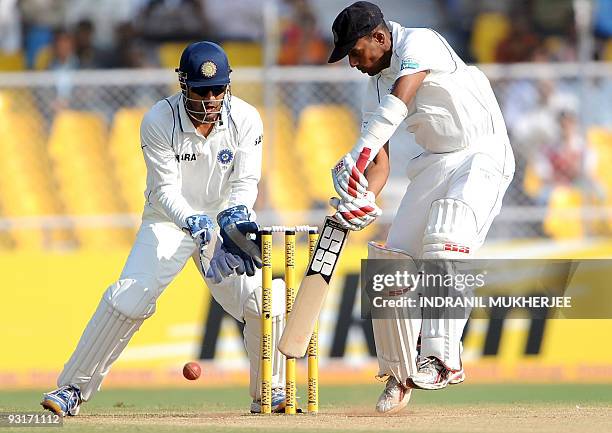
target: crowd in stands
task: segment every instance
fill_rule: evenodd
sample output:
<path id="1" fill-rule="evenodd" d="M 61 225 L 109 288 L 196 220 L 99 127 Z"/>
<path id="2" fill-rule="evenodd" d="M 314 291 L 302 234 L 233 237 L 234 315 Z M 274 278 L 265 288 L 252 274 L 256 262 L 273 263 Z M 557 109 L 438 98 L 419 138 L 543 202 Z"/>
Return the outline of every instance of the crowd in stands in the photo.
<path id="1" fill-rule="evenodd" d="M 231 40 L 262 42 L 264 35 L 264 0 L 108 0 L 97 2 L 82 0 L 0 0 L 0 51 L 2 55 L 23 53 L 25 69 L 87 68 L 126 68 L 160 66 L 158 47 L 164 43 L 208 39 L 220 42 Z M 462 57 L 468 61 L 508 63 L 532 61 L 536 52 L 544 53 L 549 61 L 575 61 L 577 57 L 577 34 L 572 0 L 437 0 L 429 2 L 388 0 L 381 5 L 388 19 L 415 26 L 432 26 L 446 36 Z M 325 64 L 331 41 L 331 34 L 327 26 L 329 19 L 346 2 L 314 0 L 278 0 L 276 9 L 279 17 L 279 48 L 277 62 L 282 65 Z M 595 45 L 592 55 L 593 60 L 612 58 L 612 0 L 594 0 L 592 24 Z"/>
<path id="2" fill-rule="evenodd" d="M 43 70 L 64 71 L 123 68 L 174 67 L 186 41 L 209 39 L 223 44 L 231 59 L 237 54 L 248 66 L 261 65 L 264 34 L 264 0 L 0 0 L 0 70 Z M 602 156 L 608 147 L 593 145 L 593 140 L 607 143 L 612 137 L 588 133 L 595 128 L 612 128 L 612 79 L 598 79 L 581 81 L 574 79 L 540 80 L 527 78 L 496 80 L 493 86 L 502 108 L 517 160 L 515 187 L 507 199 L 509 205 L 547 205 L 560 199 L 559 191 L 568 191 L 597 202 L 612 202 L 612 177 L 606 179 Z M 578 61 L 579 41 L 572 0 L 386 0 L 380 3 L 387 18 L 409 26 L 430 26 L 442 33 L 466 62 L 507 64 L 521 62 L 542 63 Z M 325 65 L 332 45 L 329 19 L 348 2 L 344 0 L 277 0 L 274 12 L 278 18 L 278 55 L 276 61 L 279 65 Z M 128 90 L 105 88 L 74 91 L 69 82 L 58 80 L 53 89 L 37 89 L 38 108 L 47 127 L 61 111 L 67 109 L 98 112 L 109 122 L 120 108 L 145 106 L 166 94 L 167 87 L 133 86 Z M 313 118 L 337 118 L 339 114 L 327 115 L 324 109 L 351 111 L 358 117 L 357 101 L 341 96 L 354 93 L 336 82 L 333 93 L 324 83 L 284 83 L 286 100 L 283 108 L 297 125 L 305 124 L 309 106 L 319 107 Z M 593 0 L 591 60 L 612 60 L 612 0 Z M 248 85 L 255 99 L 261 99 L 261 89 Z M 579 105 L 581 99 L 591 103 Z M 335 122 L 328 130 L 337 129 Z"/>

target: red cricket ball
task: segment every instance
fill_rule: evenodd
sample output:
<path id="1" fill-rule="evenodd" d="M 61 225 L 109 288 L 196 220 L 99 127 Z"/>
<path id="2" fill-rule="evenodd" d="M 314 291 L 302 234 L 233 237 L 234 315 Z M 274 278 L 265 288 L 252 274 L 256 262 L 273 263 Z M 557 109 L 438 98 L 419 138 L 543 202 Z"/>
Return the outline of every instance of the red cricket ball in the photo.
<path id="1" fill-rule="evenodd" d="M 201 374 L 201 369 L 200 365 L 196 362 L 191 361 L 185 364 L 183 368 L 183 375 L 186 379 L 191 380 L 195 380 L 199 378 Z"/>

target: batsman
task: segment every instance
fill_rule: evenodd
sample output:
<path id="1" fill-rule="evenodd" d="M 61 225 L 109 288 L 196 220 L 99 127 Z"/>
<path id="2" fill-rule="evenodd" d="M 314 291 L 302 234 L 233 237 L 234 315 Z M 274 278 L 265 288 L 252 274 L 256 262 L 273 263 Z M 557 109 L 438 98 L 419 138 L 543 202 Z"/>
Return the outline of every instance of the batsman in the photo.
<path id="1" fill-rule="evenodd" d="M 258 231 L 252 208 L 256 200 L 261 172 L 263 127 L 261 117 L 255 108 L 231 93 L 229 61 L 223 49 L 214 43 L 205 41 L 191 44 L 183 51 L 177 71 L 181 91 L 156 103 L 144 117 L 141 126 L 141 146 L 147 169 L 145 200 L 142 222 L 131 251 L 119 278 L 104 291 L 98 306 L 58 379 L 59 388 L 43 395 L 42 406 L 61 416 L 77 415 L 83 402 L 90 400 L 99 389 L 110 369 L 143 323 L 155 313 L 157 300 L 173 279 L 192 258 L 216 301 L 236 319 L 244 322 L 244 340 L 250 364 L 251 412 L 260 412 L 261 270 L 261 258 L 252 252 L 254 244 L 246 235 Z M 285 321 L 284 300 L 285 287 L 282 280 L 274 280 L 272 310 L 273 344 L 272 408 L 277 409 L 285 403 L 284 364 L 275 346 Z"/>
<path id="2" fill-rule="evenodd" d="M 360 230 L 372 223 L 381 212 L 374 200 L 387 182 L 390 166 L 389 141 L 399 127 L 407 129 L 424 150 L 407 164 L 406 189 L 384 245 L 370 242 L 368 259 L 430 259 L 453 260 L 471 256 L 482 245 L 493 220 L 500 211 L 503 197 L 514 175 L 514 159 L 504 121 L 488 79 L 478 68 L 466 65 L 440 34 L 429 28 L 406 28 L 392 21 L 385 21 L 378 6 L 362 0 L 349 6 L 337 16 L 332 27 L 335 47 L 329 59 L 331 64 L 348 56 L 349 65 L 370 76 L 363 104 L 361 135 L 350 152 L 344 156 L 332 170 L 334 186 L 340 198 L 331 200 L 337 211 L 335 217 L 346 229 Z M 389 319 L 372 319 L 379 367 L 378 376 L 387 382 L 375 409 L 383 414 L 397 412 L 408 404 L 412 388 L 439 389 L 464 380 L 461 358 L 461 336 L 467 319 L 421 319 L 436 316 L 423 313 Z M 370 155 L 365 173 L 359 170 L 357 161 L 364 152 Z M 421 337 L 420 353 L 416 350 L 419 333 Z"/>

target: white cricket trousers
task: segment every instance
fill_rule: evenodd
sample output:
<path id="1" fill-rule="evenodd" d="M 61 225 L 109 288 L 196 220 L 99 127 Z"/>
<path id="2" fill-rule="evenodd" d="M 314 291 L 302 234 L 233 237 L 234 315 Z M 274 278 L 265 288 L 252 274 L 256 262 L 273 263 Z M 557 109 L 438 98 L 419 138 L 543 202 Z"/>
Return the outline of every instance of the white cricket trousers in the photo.
<path id="1" fill-rule="evenodd" d="M 155 312 L 157 299 L 191 257 L 202 274 L 197 246 L 190 236 L 179 229 L 176 225 L 149 208 L 145 208 L 142 224 L 137 234 L 136 239 L 119 279 L 105 291 L 98 307 L 82 335 L 77 347 L 58 378 L 58 386 L 72 384 L 80 387 L 84 401 L 88 400 L 99 388 L 113 363 L 119 356 L 141 324 Z M 254 397 L 258 390 L 256 383 L 259 371 L 260 330 L 261 274 L 259 270 L 254 277 L 235 276 L 224 279 L 220 284 L 215 284 L 202 275 L 215 300 L 235 319 L 245 322 L 245 344 L 251 365 L 251 393 Z M 284 381 L 282 374 L 284 370 L 274 371 L 273 384 Z M 284 300 L 284 285 L 274 294 Z M 283 326 L 280 318 L 278 326 Z M 220 248 L 220 240 L 216 246 Z"/>
<path id="2" fill-rule="evenodd" d="M 506 134 L 498 136 L 482 137 L 466 149 L 455 152 L 440 154 L 425 152 L 408 163 L 407 172 L 410 182 L 403 197 L 387 237 L 386 243 L 387 247 L 406 251 L 412 258 L 421 258 L 423 253 L 423 241 L 433 201 L 443 199 L 451 199 L 460 201 L 468 206 L 474 213 L 476 221 L 476 236 L 470 244 L 472 252 L 482 245 L 493 221 L 500 211 L 503 197 L 514 175 L 515 164 L 513 153 Z M 421 331 L 421 356 L 435 356 L 441 360 L 451 369 L 456 370 L 461 368 L 460 353 L 460 339 L 467 319 L 423 320 Z M 461 239 L 462 233 L 457 233 L 457 238 Z"/>

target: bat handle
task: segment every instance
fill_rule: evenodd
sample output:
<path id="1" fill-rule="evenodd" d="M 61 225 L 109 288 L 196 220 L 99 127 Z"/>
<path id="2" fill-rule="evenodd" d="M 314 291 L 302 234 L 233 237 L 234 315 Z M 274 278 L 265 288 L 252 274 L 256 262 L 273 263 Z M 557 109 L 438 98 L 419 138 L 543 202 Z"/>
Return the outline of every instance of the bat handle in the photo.
<path id="1" fill-rule="evenodd" d="M 371 152 L 371 149 L 366 147 L 361 151 L 358 159 L 356 163 L 356 166 L 358 170 L 363 174 L 367 166 Z"/>

